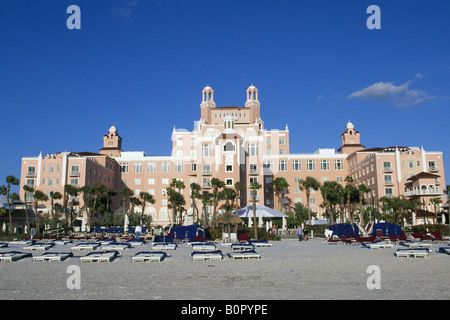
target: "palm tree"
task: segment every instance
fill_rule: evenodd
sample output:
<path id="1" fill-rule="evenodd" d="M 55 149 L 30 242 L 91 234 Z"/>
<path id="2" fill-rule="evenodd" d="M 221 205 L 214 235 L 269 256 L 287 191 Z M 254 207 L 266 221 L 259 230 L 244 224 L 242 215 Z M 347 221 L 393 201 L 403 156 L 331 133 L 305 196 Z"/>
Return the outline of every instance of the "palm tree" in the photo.
<path id="1" fill-rule="evenodd" d="M 39 190 L 35 190 L 34 193 L 33 197 L 34 199 L 34 203 L 36 219 L 36 232 L 38 236 L 40 233 L 40 226 L 39 217 L 38 206 L 40 201 L 44 202 L 48 201 L 48 196 L 43 192 Z"/>
<path id="2" fill-rule="evenodd" d="M 225 211 L 230 211 L 230 213 L 233 209 L 234 204 L 236 197 L 236 192 L 234 188 L 232 188 L 224 187 L 222 191 L 221 197 L 225 200 Z M 230 203 L 231 200 L 231 205 Z"/>
<path id="3" fill-rule="evenodd" d="M 98 198 L 105 193 L 106 193 L 108 188 L 104 185 L 102 184 L 96 183 L 92 186 L 93 190 L 94 198 L 93 207 L 93 211 L 94 217 L 97 217 L 98 219 L 98 214 L 96 214 L 96 210 L 97 202 Z"/>
<path id="4" fill-rule="evenodd" d="M 190 193 L 191 204 L 193 208 L 193 217 L 195 217 L 194 224 L 198 219 L 198 213 L 197 202 L 196 200 L 200 198 L 201 194 L 200 195 L 201 186 L 198 184 L 194 182 L 190 184 L 191 195 Z"/>
<path id="5" fill-rule="evenodd" d="M 54 209 L 54 200 L 60 200 L 62 198 L 62 194 L 60 192 L 56 191 L 57 192 L 51 191 L 50 190 L 49 197 L 50 195 L 51 207 L 51 216 L 53 220 L 55 218 Z"/>
<path id="6" fill-rule="evenodd" d="M 448 213 L 448 218 L 449 218 L 447 222 L 449 226 L 449 235 L 450 233 L 450 185 L 446 185 L 446 189 L 445 187 L 444 192 L 446 194 L 448 198 L 447 199 L 447 204 L 449 204 Z"/>
<path id="7" fill-rule="evenodd" d="M 284 177 L 278 177 L 274 179 L 271 182 L 275 194 L 278 198 L 279 207 L 279 211 L 282 212 L 282 207 L 283 191 L 289 187 L 289 185 Z"/>
<path id="8" fill-rule="evenodd" d="M 254 222 L 254 227 L 255 239 L 258 240 L 257 228 L 256 211 L 256 194 L 258 193 L 255 191 L 259 189 L 263 186 L 257 182 L 253 182 L 250 187 L 252 191 L 252 197 Z"/>
<path id="9" fill-rule="evenodd" d="M 221 199 L 221 194 L 219 193 L 219 189 L 223 188 L 226 184 L 224 182 L 216 178 L 212 178 L 210 183 L 211 183 L 212 190 L 213 212 L 213 218 L 212 220 L 213 228 L 216 228 L 216 219 L 218 203 Z"/>
<path id="10" fill-rule="evenodd" d="M 27 194 L 28 193 L 32 193 L 34 192 L 34 188 L 28 185 L 24 185 L 23 188 L 24 192 L 25 190 L 24 201 L 26 205 L 26 213 L 27 229 L 28 234 L 30 231 L 30 226 L 28 212 Z"/>
<path id="11" fill-rule="evenodd" d="M 130 198 L 133 194 L 133 191 L 127 187 L 123 187 L 119 192 L 120 196 L 121 194 L 123 198 L 123 205 L 124 223 L 124 227 L 126 223 L 126 203 L 129 196 Z M 124 230 L 125 234 L 127 231 L 128 230 Z"/>
<path id="12" fill-rule="evenodd" d="M 139 196 L 141 200 L 142 209 L 141 218 L 141 222 L 140 222 L 142 225 L 142 219 L 145 213 L 145 208 L 147 203 L 154 204 L 155 202 L 152 195 L 147 192 L 140 192 Z"/>
<path id="13" fill-rule="evenodd" d="M 73 221 L 72 222 L 73 206 L 74 202 L 78 202 L 74 199 L 70 202 L 70 197 L 75 198 L 77 198 L 78 194 L 80 190 L 75 186 L 68 184 L 67 183 L 64 187 L 64 206 L 65 218 L 68 225 L 71 226 Z M 71 204 L 71 209 L 70 222 L 69 224 L 68 207 L 69 203 Z"/>
<path id="14" fill-rule="evenodd" d="M 11 175 L 10 175 L 6 177 L 6 182 L 7 184 L 6 189 L 6 193 L 8 205 L 9 220 L 10 224 L 9 231 L 12 235 L 13 232 L 12 223 L 13 201 L 11 197 L 10 198 L 11 185 L 19 185 L 20 181 L 15 176 Z"/>
<path id="15" fill-rule="evenodd" d="M 364 223 L 363 219 L 364 220 L 362 208 L 363 203 L 365 194 L 371 192 L 371 189 L 366 186 L 367 185 L 361 184 L 359 186 L 358 184 L 359 196 L 360 200 L 359 204 L 360 216 L 360 224 L 362 227 Z"/>
<path id="16" fill-rule="evenodd" d="M 210 192 L 206 191 L 202 191 L 202 194 L 200 195 L 200 199 L 202 203 L 203 221 L 206 227 L 210 226 L 209 225 L 209 218 L 207 215 L 207 206 L 210 206 L 212 203 L 212 195 Z"/>
<path id="17" fill-rule="evenodd" d="M 304 179 L 300 179 L 299 184 L 299 188 L 301 191 L 305 190 L 306 192 L 307 205 L 308 211 L 309 222 L 311 225 L 311 217 L 310 202 L 310 194 L 311 190 L 317 191 L 320 187 L 320 182 L 316 179 L 313 177 L 308 176 Z"/>
<path id="18" fill-rule="evenodd" d="M 237 203 L 236 211 L 236 215 L 238 215 L 238 211 L 240 208 L 240 195 L 242 190 L 243 192 L 246 188 L 244 184 L 238 181 L 234 185 L 236 192 L 236 205 Z"/>
<path id="19" fill-rule="evenodd" d="M 435 218 L 436 224 L 438 220 L 437 213 L 437 206 L 441 204 L 442 202 L 441 198 L 432 198 L 431 200 L 430 198 L 430 203 L 433 204 L 434 208 Z"/>
<path id="20" fill-rule="evenodd" d="M 334 224 L 334 220 L 336 208 L 337 204 L 338 205 L 342 202 L 341 199 L 343 191 L 343 188 L 341 184 L 335 181 L 325 181 L 320 188 L 320 191 L 322 195 L 323 200 L 323 204 L 327 213 L 329 210 L 330 224 Z"/>

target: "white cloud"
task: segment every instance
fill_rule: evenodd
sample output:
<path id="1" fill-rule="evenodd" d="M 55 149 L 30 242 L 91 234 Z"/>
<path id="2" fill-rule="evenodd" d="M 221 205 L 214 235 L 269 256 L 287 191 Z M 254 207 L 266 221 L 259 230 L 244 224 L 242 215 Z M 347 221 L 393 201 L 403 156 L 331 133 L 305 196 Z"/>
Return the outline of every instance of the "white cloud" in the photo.
<path id="1" fill-rule="evenodd" d="M 138 2 L 140 1 L 134 0 L 130 2 L 124 7 L 116 7 L 112 9 L 112 14 L 121 18 L 121 19 L 130 20 L 133 18 L 132 10 L 131 8 L 136 6 L 140 3 Z"/>
<path id="2" fill-rule="evenodd" d="M 387 103 L 393 103 L 399 106 L 408 106 L 415 105 L 434 98 L 435 97 L 428 96 L 424 91 L 410 88 L 410 84 L 416 79 L 420 79 L 424 77 L 424 75 L 420 73 L 415 75 L 414 79 L 407 82 L 401 85 L 396 85 L 391 82 L 379 82 L 369 86 L 359 91 L 354 92 L 348 96 L 351 98 L 358 98 L 380 102 Z"/>

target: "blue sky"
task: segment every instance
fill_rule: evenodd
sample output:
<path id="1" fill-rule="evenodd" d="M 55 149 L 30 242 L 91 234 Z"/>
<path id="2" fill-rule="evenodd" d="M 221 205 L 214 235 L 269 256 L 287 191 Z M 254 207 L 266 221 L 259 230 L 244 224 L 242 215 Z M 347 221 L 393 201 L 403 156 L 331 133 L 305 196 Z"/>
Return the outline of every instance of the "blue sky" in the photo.
<path id="1" fill-rule="evenodd" d="M 349 119 L 361 133 L 361 143 L 368 147 L 422 146 L 429 151 L 443 151 L 446 169 L 450 170 L 449 126 L 450 122 L 450 44 L 449 1 L 399 0 L 394 1 L 366 0 L 333 1 L 329 0 L 302 1 L 248 0 L 53 0 L 0 0 L 0 102 L 2 122 L 2 140 L 0 185 L 8 174 L 19 176 L 21 157 L 63 151 L 96 151 L 102 147 L 102 137 L 114 123 L 123 139 L 123 150 L 144 151 L 149 155 L 169 155 L 171 151 L 171 133 L 174 126 L 191 130 L 200 116 L 201 91 L 208 84 L 214 89 L 217 106 L 244 106 L 246 88 L 252 83 L 258 88 L 262 117 L 268 129 L 282 129 L 289 124 L 292 153 L 311 153 L 320 148 L 339 148 L 341 135 Z M 81 30 L 70 30 L 66 27 L 67 7 L 74 4 L 81 8 Z M 381 8 L 381 30 L 370 30 L 366 27 L 367 7 L 374 4 Z"/>

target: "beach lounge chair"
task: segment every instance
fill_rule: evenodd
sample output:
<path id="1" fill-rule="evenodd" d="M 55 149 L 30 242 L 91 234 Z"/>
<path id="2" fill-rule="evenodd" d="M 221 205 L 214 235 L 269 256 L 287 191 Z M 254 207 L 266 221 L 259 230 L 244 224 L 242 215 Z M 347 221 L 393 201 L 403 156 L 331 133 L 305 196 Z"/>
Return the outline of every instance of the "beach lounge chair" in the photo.
<path id="1" fill-rule="evenodd" d="M 30 257 L 33 255 L 30 253 L 26 253 L 15 251 L 12 251 L 8 252 L 4 252 L 0 253 L 0 262 L 11 262 L 19 260 L 26 257 Z"/>
<path id="2" fill-rule="evenodd" d="M 187 245 L 191 247 L 194 245 L 201 245 L 208 244 L 207 241 L 190 241 L 192 242 L 188 242 Z"/>
<path id="3" fill-rule="evenodd" d="M 363 243 L 362 246 L 363 247 L 371 249 L 388 248 L 393 248 L 393 244 L 391 243 L 386 242 L 382 241 L 384 242 L 377 242 L 367 243 Z"/>
<path id="4" fill-rule="evenodd" d="M 167 253 L 166 252 L 156 251 L 142 251 L 137 253 L 132 257 L 132 261 L 135 262 L 161 262 L 167 257 Z"/>
<path id="5" fill-rule="evenodd" d="M 444 241 L 444 240 L 440 233 L 438 232 L 432 232 L 431 236 L 433 240 L 433 242 L 440 242 Z"/>
<path id="6" fill-rule="evenodd" d="M 322 244 L 333 245 L 339 245 L 343 244 L 342 239 L 338 237 L 335 237 L 331 238 L 327 240 L 322 242 Z"/>
<path id="7" fill-rule="evenodd" d="M 55 245 L 53 244 L 55 243 L 35 243 L 28 246 L 23 247 L 23 250 L 30 251 L 44 251 L 48 250 Z"/>
<path id="8" fill-rule="evenodd" d="M 129 239 L 131 240 L 127 240 L 127 244 L 128 242 L 132 247 L 141 246 L 147 242 L 143 239 Z"/>
<path id="9" fill-rule="evenodd" d="M 4 248 L 8 247 L 8 243 L 0 243 L 0 248 Z"/>
<path id="10" fill-rule="evenodd" d="M 403 241 L 398 244 L 411 248 L 429 248 L 433 245 L 430 243 L 428 243 L 420 241 Z"/>
<path id="11" fill-rule="evenodd" d="M 223 259 L 222 251 L 220 250 L 216 250 L 214 251 L 195 251 L 191 253 L 192 259 L 195 261 L 219 261 Z"/>
<path id="12" fill-rule="evenodd" d="M 93 250 L 97 249 L 100 245 L 100 243 L 96 242 L 91 243 L 87 242 L 83 243 L 79 243 L 75 245 L 75 246 L 70 249 L 73 251 L 89 250 Z"/>
<path id="13" fill-rule="evenodd" d="M 248 243 L 252 244 L 255 247 L 272 247 L 273 245 L 266 240 L 252 240 Z"/>
<path id="14" fill-rule="evenodd" d="M 129 243 L 122 243 L 114 242 L 106 245 L 102 245 L 102 249 L 109 250 L 118 250 L 122 251 L 126 249 L 131 247 L 131 244 Z"/>
<path id="15" fill-rule="evenodd" d="M 395 256 L 398 257 L 412 257 L 416 258 L 417 257 L 421 257 L 426 258 L 429 252 L 429 249 L 425 248 L 416 248 L 414 249 L 399 249 L 395 252 Z"/>
<path id="16" fill-rule="evenodd" d="M 53 240 L 52 243 L 54 243 L 56 245 L 66 245 L 73 242 L 71 241 L 73 240 L 65 239 L 55 239 L 57 240 Z"/>
<path id="17" fill-rule="evenodd" d="M 236 243 L 231 245 L 231 250 L 236 251 L 250 251 L 254 250 L 254 246 L 252 244 L 248 243 L 249 244 L 243 243 Z"/>
<path id="18" fill-rule="evenodd" d="M 100 238 L 102 239 L 98 239 L 95 241 L 101 244 L 99 245 L 105 246 L 103 245 L 108 245 L 115 242 L 115 239 L 110 239 Z"/>
<path id="19" fill-rule="evenodd" d="M 33 257 L 33 261 L 52 261 L 50 262 L 58 261 L 58 262 L 66 260 L 68 258 L 73 256 L 73 253 L 69 252 L 70 253 L 60 253 L 50 252 L 46 252 L 42 254 L 43 255 Z"/>
<path id="20" fill-rule="evenodd" d="M 10 241 L 9 244 L 14 245 L 30 245 L 35 243 L 37 241 L 33 240 L 13 240 L 15 241 Z"/>
<path id="21" fill-rule="evenodd" d="M 248 250 L 250 251 L 246 251 L 232 252 L 228 253 L 228 257 L 229 257 L 233 260 L 258 260 L 262 257 L 260 255 L 253 250 Z"/>
<path id="22" fill-rule="evenodd" d="M 193 251 L 214 251 L 216 250 L 216 246 L 213 244 L 195 244 L 191 246 L 191 247 Z"/>
<path id="23" fill-rule="evenodd" d="M 441 247 L 435 252 L 450 254 L 450 247 Z"/>
<path id="24" fill-rule="evenodd" d="M 83 263 L 84 262 L 110 262 L 115 259 L 118 255 L 118 251 L 105 251 L 101 252 L 92 252 L 87 254 L 86 256 L 80 257 L 80 261 Z"/>
<path id="25" fill-rule="evenodd" d="M 176 250 L 177 246 L 177 244 L 175 243 L 164 243 L 156 242 L 158 243 L 153 243 L 152 247 L 153 249 L 164 250 Z"/>

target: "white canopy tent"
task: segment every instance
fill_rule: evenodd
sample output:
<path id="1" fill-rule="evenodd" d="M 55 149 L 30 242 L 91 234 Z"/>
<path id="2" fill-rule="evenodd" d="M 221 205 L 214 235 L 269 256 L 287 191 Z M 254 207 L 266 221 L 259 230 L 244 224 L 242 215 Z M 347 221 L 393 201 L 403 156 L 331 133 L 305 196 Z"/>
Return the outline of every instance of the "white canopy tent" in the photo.
<path id="1" fill-rule="evenodd" d="M 274 209 L 267 207 L 263 205 L 256 205 L 256 216 L 258 219 L 258 223 L 259 227 L 263 227 L 263 218 L 269 219 L 271 220 L 266 222 L 266 230 L 272 227 L 272 223 L 271 219 L 276 218 L 282 218 L 282 229 L 285 230 L 287 226 L 286 222 L 286 218 L 288 216 Z M 253 205 L 248 206 L 238 210 L 238 216 L 243 219 L 248 217 L 248 226 L 252 226 L 254 214 L 253 213 Z"/>

